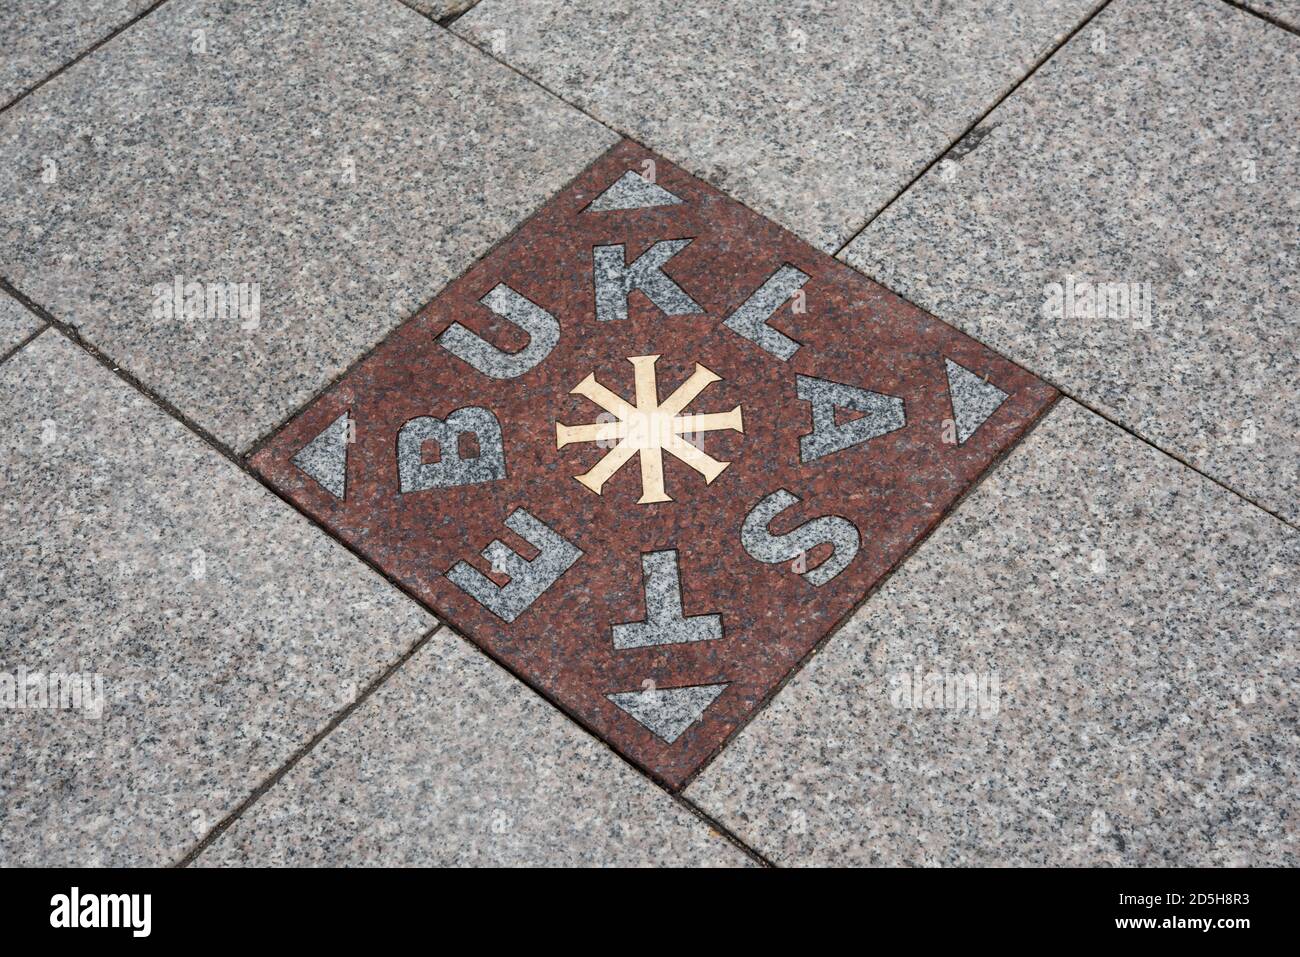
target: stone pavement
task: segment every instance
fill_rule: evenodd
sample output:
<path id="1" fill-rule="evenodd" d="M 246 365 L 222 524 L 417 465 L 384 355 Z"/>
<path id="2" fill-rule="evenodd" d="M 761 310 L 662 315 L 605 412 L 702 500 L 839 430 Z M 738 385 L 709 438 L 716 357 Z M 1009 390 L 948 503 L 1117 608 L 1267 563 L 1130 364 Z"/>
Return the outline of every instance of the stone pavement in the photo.
<path id="1" fill-rule="evenodd" d="M 186 0 L 44 3 L 0 9 L 0 584 L 0 865 L 1155 865 L 1296 865 L 1300 751 L 1300 285 L 1300 6 L 1292 0 L 996 0 L 670 4 L 664 0 Z"/>

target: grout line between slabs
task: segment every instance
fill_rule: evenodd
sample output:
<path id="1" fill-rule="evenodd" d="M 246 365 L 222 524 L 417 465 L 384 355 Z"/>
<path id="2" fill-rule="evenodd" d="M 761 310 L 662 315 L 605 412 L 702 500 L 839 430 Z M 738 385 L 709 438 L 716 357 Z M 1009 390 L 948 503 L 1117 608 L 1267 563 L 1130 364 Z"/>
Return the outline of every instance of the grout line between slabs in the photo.
<path id="1" fill-rule="evenodd" d="M 419 9 L 411 0 L 399 0 L 401 3 L 440 26 L 447 27 L 476 7 L 481 0 L 476 0 L 460 11 L 445 15 L 440 20 L 431 14 Z"/>
<path id="2" fill-rule="evenodd" d="M 47 323 L 42 320 L 39 324 L 37 329 L 25 337 L 14 346 L 0 354 L 0 364 L 2 364 L 15 355 L 34 340 L 49 327 Z"/>
<path id="3" fill-rule="evenodd" d="M 1170 458 L 1224 490 L 1260 510 L 1294 531 L 1300 532 L 1300 524 L 1294 522 L 1252 497 L 1226 484 L 1176 453 L 1163 448 L 1113 417 L 1087 400 L 1080 397 L 1043 375 L 1034 373 L 1041 379 L 1054 387 L 1064 396 L 1158 452 Z"/>
<path id="4" fill-rule="evenodd" d="M 1091 13 L 1035 63 L 981 115 L 941 152 L 928 163 L 892 197 L 863 223 L 848 239 L 829 255 L 838 259 L 841 253 L 869 228 L 871 224 L 907 192 L 935 166 L 951 154 L 958 147 L 999 107 L 1080 31 L 1109 6 L 1112 0 L 1104 0 Z M 1300 35 L 1300 31 L 1269 15 L 1253 9 L 1236 0 L 1221 0 L 1227 5 L 1248 14 L 1295 35 Z"/>
<path id="5" fill-rule="evenodd" d="M 219 822 L 172 867 L 186 867 L 191 863 L 286 775 L 289 771 L 374 694 L 387 679 L 422 649 L 443 626 L 440 621 L 420 637 L 413 646 L 367 685 L 354 701 L 342 709 L 329 720 L 323 728 L 314 735 L 256 787 L 234 810 Z"/>
<path id="6" fill-rule="evenodd" d="M 1294 35 L 1300 36 L 1300 30 L 1295 27 L 1268 13 L 1253 8 L 1238 0 L 1223 0 L 1227 5 L 1253 16 Z"/>
<path id="7" fill-rule="evenodd" d="M 659 155 L 685 170 L 689 172 L 691 167 L 687 163 L 681 162 L 661 149 L 649 147 L 634 135 L 611 122 L 601 119 L 579 104 L 571 101 L 513 65 L 452 30 L 444 28 L 447 34 L 476 53 L 484 56 L 508 70 L 538 89 L 618 136 L 630 140 L 648 151 Z M 731 194 L 710 180 L 701 176 L 711 186 L 737 202 L 741 201 Z M 753 209 L 750 203 L 742 203 L 746 208 Z"/>
<path id="8" fill-rule="evenodd" d="M 758 851 L 747 844 L 729 828 L 722 824 L 691 800 L 680 793 L 670 794 L 676 803 L 704 824 L 714 830 L 754 862 L 765 868 L 775 868 L 779 866 Z"/>
<path id="9" fill-rule="evenodd" d="M 242 471 L 248 472 L 234 451 L 188 417 L 172 404 L 145 385 L 132 373 L 85 339 L 77 328 L 53 316 L 46 308 L 32 300 L 16 288 L 6 276 L 0 276 L 0 289 L 11 295 L 48 324 L 47 328 L 53 328 L 86 352 L 120 379 L 137 391 L 143 394 L 169 416 L 175 419 Z"/>
<path id="10" fill-rule="evenodd" d="M 1104 10 L 1109 6 L 1112 0 L 1102 0 L 1101 4 L 1094 9 L 1059 41 L 1055 43 L 1018 79 L 1013 83 L 981 114 L 874 213 L 842 244 L 830 254 L 835 259 L 866 230 L 878 218 L 907 192 L 935 166 L 942 161 L 1049 60 Z"/>
<path id="11" fill-rule="evenodd" d="M 475 8 L 483 0 L 473 0 L 475 1 L 459 12 L 451 14 L 436 22 L 445 27 L 449 26 Z"/>
<path id="12" fill-rule="evenodd" d="M 57 68 L 19 93 L 0 107 L 0 114 L 4 113 L 46 84 L 83 59 L 93 53 L 139 21 L 163 5 L 168 0 L 156 0 L 151 5 L 114 29 L 109 33 Z"/>

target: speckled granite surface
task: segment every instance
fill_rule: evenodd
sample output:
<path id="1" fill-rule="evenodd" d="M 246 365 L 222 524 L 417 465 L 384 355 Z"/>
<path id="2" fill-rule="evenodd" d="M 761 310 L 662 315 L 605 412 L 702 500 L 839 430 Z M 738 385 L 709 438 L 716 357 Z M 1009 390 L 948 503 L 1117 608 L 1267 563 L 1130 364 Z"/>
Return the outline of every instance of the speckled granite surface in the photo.
<path id="1" fill-rule="evenodd" d="M 1066 399 L 1038 427 L 687 791 L 689 797 L 761 852 L 785 864 L 1297 865 L 1300 759 L 1294 720 L 1300 701 L 1300 534 Z M 901 707 L 930 698 L 903 695 L 916 671 L 987 676 L 984 715 L 950 709 Z"/>
<path id="2" fill-rule="evenodd" d="M 1244 6 L 1274 18 L 1278 21 L 1294 29 L 1300 29 L 1300 0 L 1245 0 Z"/>
<path id="3" fill-rule="evenodd" d="M 763 0 L 741 4 L 719 0 L 686 4 L 665 0 L 484 0 L 451 27 L 617 129 L 659 151 L 827 252 L 839 247 L 1061 37 L 1097 6 L 1096 0 L 1041 0 L 1032 4 L 1003 0 L 958 0 L 941 4 L 908 0 L 877 3 Z"/>
<path id="4" fill-rule="evenodd" d="M 745 866 L 751 861 L 734 846 L 450 630 L 442 629 L 359 709 L 351 715 L 197 860 L 202 865 L 352 866 L 356 865 L 491 866 Z"/>
<path id="5" fill-rule="evenodd" d="M 151 5 L 152 0 L 16 0 L 0 5 L 0 107 L 103 39 Z"/>
<path id="6" fill-rule="evenodd" d="M 1300 405 L 1294 398 L 1300 375 L 1300 253 L 1295 238 L 1300 216 L 1294 192 L 1300 168 L 1300 43 L 1295 35 L 1214 0 L 1117 0 L 988 118 L 977 146 L 948 168 L 937 166 L 844 252 L 846 261 L 1112 416 L 1147 438 L 1293 521 L 1300 520 Z M 1105 309 L 1088 308 L 1078 283 L 1148 284 L 1149 312 L 1106 299 Z M 1064 287 L 1072 282 L 1078 295 L 1074 319 L 1064 318 Z"/>
<path id="7" fill-rule="evenodd" d="M 463 12 L 473 6 L 478 0 L 401 0 L 406 4 L 416 10 L 438 21 Z"/>
<path id="8" fill-rule="evenodd" d="M 0 708 L 0 865 L 124 865 L 173 863 L 434 624 L 431 618 L 176 422 L 57 333 L 48 330 L 0 367 L 0 416 L 6 424 L 0 444 L 0 690 L 10 695 L 20 674 L 74 673 L 99 676 L 105 699 L 101 718 L 87 709 Z"/>
<path id="9" fill-rule="evenodd" d="M 15 299 L 0 290 L 0 357 L 16 346 L 24 339 L 34 333 L 41 324 L 41 320 Z"/>
<path id="10" fill-rule="evenodd" d="M 280 421 L 452 278 L 614 141 L 612 134 L 394 0 L 338 0 L 212 3 L 172 0 L 0 117 L 0 273 L 224 442 L 240 451 Z M 235 314 L 202 296 L 199 316 L 168 317 L 168 286 L 245 283 L 247 310 Z M 46 156 L 55 163 L 55 182 L 45 183 Z M 260 307 L 250 308 L 255 283 Z"/>

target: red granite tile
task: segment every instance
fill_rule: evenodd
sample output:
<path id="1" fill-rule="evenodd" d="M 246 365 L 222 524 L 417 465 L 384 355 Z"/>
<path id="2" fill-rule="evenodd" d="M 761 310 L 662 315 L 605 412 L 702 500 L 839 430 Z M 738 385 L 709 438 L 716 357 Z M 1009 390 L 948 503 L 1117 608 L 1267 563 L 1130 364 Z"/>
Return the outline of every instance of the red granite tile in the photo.
<path id="1" fill-rule="evenodd" d="M 1054 390 L 1020 368 L 634 143 L 617 145 L 280 432 L 252 461 L 272 484 L 424 600 L 430 608 L 651 774 L 675 789 L 686 782 L 809 652 L 1055 398 Z M 695 442 L 723 469 L 711 480 L 670 452 L 662 452 L 662 495 L 653 470 L 654 448 L 670 441 L 667 415 L 640 418 L 600 394 L 630 422 L 627 453 L 613 449 L 620 437 L 557 445 L 557 427 L 620 421 L 575 388 L 589 378 L 636 407 L 636 371 L 654 371 L 661 404 L 695 372 L 705 366 L 681 415 L 710 414 Z M 662 309 L 638 288 L 627 297 L 626 317 L 598 321 L 593 266 L 595 247 L 623 244 L 628 265 L 660 241 L 686 240 L 661 269 L 698 310 L 650 270 Z M 782 302 L 768 324 L 800 346 L 781 359 L 723 322 L 786 264 L 808 276 L 801 293 Z M 463 561 L 498 586 L 508 583 L 509 557 L 496 569 L 479 554 L 495 538 L 533 564 L 519 580 L 546 588 L 492 611 L 451 579 Z M 853 436 L 826 430 L 805 462 L 800 438 L 813 433 L 813 384 L 802 375 L 876 393 L 863 409 L 826 412 L 835 429 L 883 433 L 836 451 Z M 522 369 L 548 339 L 543 327 L 532 337 L 479 301 L 501 283 L 554 318 L 559 340 L 534 366 Z M 628 171 L 646 172 L 652 160 L 656 184 L 681 202 L 631 209 L 586 208 Z M 674 553 L 685 624 L 673 612 L 671 587 L 652 589 L 662 627 L 615 629 L 648 617 L 642 555 Z M 480 371 L 437 340 L 455 322 L 515 358 Z M 401 492 L 398 433 L 413 418 L 445 419 L 458 409 L 457 423 L 474 435 L 437 439 L 438 423 L 409 428 L 408 492 Z M 783 488 L 801 501 L 773 518 L 768 537 L 741 534 L 748 514 Z M 521 508 L 565 542 L 542 553 L 504 525 Z M 608 455 L 627 461 L 596 491 L 576 480 Z M 852 559 L 822 584 L 801 575 L 845 558 Z M 647 564 L 671 586 L 673 556 L 660 554 Z M 442 462 L 443 471 L 416 482 L 419 463 Z M 354 430 L 327 428 L 345 413 Z M 780 539 L 803 525 L 807 540 Z M 959 384 L 955 417 L 949 369 Z M 993 411 L 992 386 L 1007 394 Z M 492 460 L 502 450 L 505 476 Z M 641 395 L 653 405 L 645 375 Z M 613 315 L 621 297 L 606 296 Z"/>

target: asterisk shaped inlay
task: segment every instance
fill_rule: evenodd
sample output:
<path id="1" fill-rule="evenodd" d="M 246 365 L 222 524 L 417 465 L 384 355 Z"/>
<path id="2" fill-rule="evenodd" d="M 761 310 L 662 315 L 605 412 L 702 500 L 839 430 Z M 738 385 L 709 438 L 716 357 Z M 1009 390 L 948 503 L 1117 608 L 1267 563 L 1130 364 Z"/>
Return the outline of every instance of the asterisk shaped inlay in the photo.
<path id="1" fill-rule="evenodd" d="M 573 427 L 556 422 L 557 449 L 574 442 L 618 442 L 588 471 L 574 478 L 598 495 L 606 482 L 635 455 L 639 455 L 642 485 L 641 504 L 673 501 L 665 491 L 662 454 L 665 450 L 704 476 L 708 485 L 731 464 L 714 459 L 682 436 L 721 430 L 744 432 L 740 405 L 725 413 L 680 414 L 706 387 L 722 378 L 697 362 L 693 374 L 660 404 L 654 365 L 658 355 L 628 357 L 635 370 L 635 406 L 600 384 L 591 373 L 570 392 L 589 399 L 613 416 L 614 420 Z"/>

